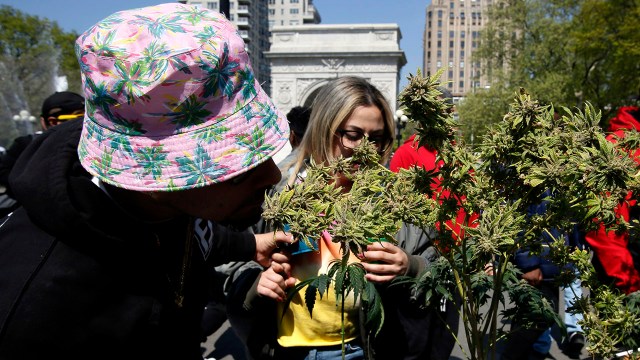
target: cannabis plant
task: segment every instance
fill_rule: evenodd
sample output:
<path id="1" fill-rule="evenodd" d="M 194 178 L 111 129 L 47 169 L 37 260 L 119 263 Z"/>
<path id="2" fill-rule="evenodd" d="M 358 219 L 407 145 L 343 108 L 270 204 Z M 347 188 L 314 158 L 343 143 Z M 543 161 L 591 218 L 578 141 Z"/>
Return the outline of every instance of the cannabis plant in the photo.
<path id="1" fill-rule="evenodd" d="M 614 208 L 629 190 L 637 191 L 636 165 L 628 155 L 628 147 L 637 144 L 637 134 L 630 134 L 623 143 L 611 144 L 599 127 L 600 115 L 588 102 L 583 110 L 562 108 L 561 115 L 551 105 L 543 106 L 523 89 L 518 92 L 503 121 L 490 128 L 476 153 L 459 140 L 453 141 L 453 133 L 458 124 L 446 113 L 446 105 L 438 98 L 437 75 L 425 78 L 418 72 L 417 76 L 410 76 L 408 85 L 400 94 L 399 101 L 416 125 L 420 145 L 436 149 L 443 164 L 438 174 L 441 187 L 435 197 L 442 199 L 435 208 L 436 218 L 440 224 L 455 223 L 457 214 L 463 209 L 468 218 L 461 224 L 463 231 L 454 232 L 441 225 L 439 239 L 441 260 L 415 283 L 415 288 L 422 293 L 427 304 L 434 303 L 440 297 L 452 298 L 456 292 L 463 300 L 460 310 L 470 359 L 495 358 L 496 343 L 508 335 L 498 323 L 498 310 L 508 304 L 505 293 L 513 306 L 502 311 L 503 316 L 524 326 L 542 323 L 563 325 L 549 304 L 534 287 L 519 279 L 520 271 L 510 262 L 517 250 L 526 248 L 535 253 L 540 251 L 540 240 L 545 236 L 553 240 L 548 257 L 566 271 L 558 279 L 568 285 L 574 272 L 563 266 L 570 262 L 576 265 L 591 296 L 580 300 L 574 310 L 585 314 L 583 325 L 593 355 L 612 356 L 616 344 L 637 347 L 639 312 L 626 304 L 630 302 L 625 296 L 597 282 L 586 251 L 571 252 L 564 244 L 564 234 L 577 230 L 584 231 L 595 230 L 602 222 L 611 230 L 633 230 L 634 226 L 616 218 Z M 544 214 L 528 215 L 528 207 L 543 203 L 547 206 Z M 493 274 L 489 276 L 485 271 L 486 264 L 493 264 Z"/>
<path id="2" fill-rule="evenodd" d="M 434 306 L 443 298 L 463 298 L 459 308 L 469 359 L 494 359 L 498 342 L 508 337 L 500 316 L 525 327 L 542 323 L 563 325 L 555 311 L 539 291 L 521 279 L 521 271 L 511 262 L 517 251 L 525 249 L 541 254 L 541 239 L 551 239 L 547 257 L 563 269 L 558 285 L 571 283 L 574 273 L 566 264 L 574 264 L 589 295 L 577 301 L 572 311 L 584 313 L 583 329 L 589 343 L 588 351 L 597 356 L 611 357 L 618 345 L 637 348 L 640 337 L 640 313 L 637 296 L 627 296 L 598 282 L 587 252 L 565 247 L 564 236 L 572 231 L 591 231 L 603 224 L 610 230 L 637 233 L 639 224 L 616 218 L 614 208 L 629 192 L 640 193 L 636 165 L 628 153 L 640 144 L 638 134 L 633 131 L 615 144 L 607 140 L 599 125 L 601 114 L 588 103 L 581 109 L 555 108 L 551 105 L 542 105 L 523 89 L 517 92 L 503 121 L 490 128 L 475 152 L 454 135 L 458 126 L 437 89 L 439 74 L 423 77 L 418 71 L 398 97 L 400 104 L 416 129 L 418 145 L 438 150 L 438 172 L 415 168 L 394 174 L 381 165 L 374 149 L 365 142 L 349 160 L 341 158 L 329 164 L 310 164 L 305 180 L 266 199 L 264 217 L 278 229 L 288 229 L 301 241 L 312 247 L 323 231 L 329 231 L 334 242 L 340 243 L 342 256 L 330 266 L 327 273 L 301 282 L 291 291 L 289 299 L 305 287 L 308 310 L 312 313 L 316 294 L 324 295 L 333 285 L 337 305 L 343 305 L 348 293 L 363 303 L 369 326 L 375 331 L 380 329 L 384 320 L 383 306 L 374 286 L 366 281 L 362 265 L 348 262 L 350 253 L 359 253 L 371 241 L 395 241 L 394 236 L 403 222 L 437 230 L 437 245 L 440 256 L 418 279 L 398 279 L 398 283 L 409 283 L 426 306 Z M 333 184 L 340 173 L 354 183 L 350 191 L 344 192 Z M 528 208 L 538 204 L 545 204 L 546 212 L 530 216 Z M 493 268 L 491 274 L 486 269 L 488 264 Z M 457 214 L 466 214 L 461 222 Z"/>

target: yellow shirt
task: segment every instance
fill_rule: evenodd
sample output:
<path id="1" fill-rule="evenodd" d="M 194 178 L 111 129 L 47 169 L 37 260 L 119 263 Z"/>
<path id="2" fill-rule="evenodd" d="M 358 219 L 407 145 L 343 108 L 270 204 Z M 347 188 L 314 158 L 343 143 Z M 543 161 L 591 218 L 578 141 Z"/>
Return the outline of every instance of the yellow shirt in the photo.
<path id="1" fill-rule="evenodd" d="M 332 283 L 328 290 L 321 298 L 316 292 L 312 315 L 308 310 L 305 297 L 306 287 L 300 290 L 295 296 L 289 305 L 283 317 L 284 305 L 279 303 L 278 310 L 278 342 L 282 347 L 303 346 L 325 346 L 342 344 L 342 315 L 341 303 L 337 302 Z M 301 281 L 320 274 L 326 274 L 330 261 L 334 259 L 340 259 L 340 244 L 332 242 L 329 234 L 325 232 L 318 243 L 319 251 L 302 254 L 294 256 L 291 263 L 293 276 Z M 354 339 L 359 335 L 358 320 L 359 303 L 354 304 L 353 294 L 349 294 L 344 301 L 344 319 L 345 343 Z M 360 261 L 352 255 L 349 262 Z"/>

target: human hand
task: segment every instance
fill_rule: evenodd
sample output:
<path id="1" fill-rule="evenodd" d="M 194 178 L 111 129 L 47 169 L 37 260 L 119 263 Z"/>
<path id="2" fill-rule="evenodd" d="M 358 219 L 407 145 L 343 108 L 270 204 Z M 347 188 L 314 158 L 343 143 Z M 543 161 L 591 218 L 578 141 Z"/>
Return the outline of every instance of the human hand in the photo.
<path id="1" fill-rule="evenodd" d="M 279 247 L 280 243 L 285 243 L 289 244 L 294 242 L 293 236 L 291 233 L 287 234 L 281 231 L 276 231 L 263 234 L 255 234 L 256 244 L 256 252 L 254 260 L 264 267 L 269 267 L 271 264 L 271 256 L 275 249 Z"/>
<path id="2" fill-rule="evenodd" d="M 377 283 L 381 283 L 391 281 L 397 276 L 406 274 L 409 266 L 409 257 L 401 248 L 394 244 L 383 242 L 376 242 L 371 244 L 367 245 L 367 250 L 359 256 L 363 262 L 362 264 L 367 273 L 364 277 L 369 281 Z"/>
<path id="3" fill-rule="evenodd" d="M 494 266 L 492 262 L 489 262 L 485 264 L 484 269 L 484 273 L 489 276 L 493 276 L 494 274 Z"/>
<path id="4" fill-rule="evenodd" d="M 260 274 L 260 278 L 257 287 L 257 291 L 259 295 L 273 299 L 282 302 L 287 296 L 286 292 L 288 288 L 294 286 L 296 282 L 295 278 L 291 277 L 291 265 L 288 263 L 289 259 L 287 255 L 279 253 L 274 253 L 272 257 L 272 261 L 270 266 Z"/>
<path id="5" fill-rule="evenodd" d="M 535 286 L 539 285 L 542 280 L 543 280 L 543 276 L 541 271 L 539 268 L 532 270 L 523 274 L 522 278 L 527 281 L 530 285 Z"/>

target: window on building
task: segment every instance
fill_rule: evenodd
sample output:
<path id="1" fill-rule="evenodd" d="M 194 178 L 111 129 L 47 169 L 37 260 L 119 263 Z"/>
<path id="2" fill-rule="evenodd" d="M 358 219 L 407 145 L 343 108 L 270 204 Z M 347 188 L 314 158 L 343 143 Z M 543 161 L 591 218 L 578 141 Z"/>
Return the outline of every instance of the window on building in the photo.
<path id="1" fill-rule="evenodd" d="M 230 14 L 229 19 L 231 21 L 235 21 L 235 16 L 234 14 Z"/>
<path id="2" fill-rule="evenodd" d="M 441 61 L 437 61 L 436 67 L 438 68 L 438 69 L 442 67 L 442 63 Z"/>
<path id="3" fill-rule="evenodd" d="M 428 41 L 428 43 L 427 48 L 431 48 L 431 41 Z"/>
<path id="4" fill-rule="evenodd" d="M 450 2 L 450 9 L 453 9 L 454 7 L 454 2 Z"/>
<path id="5" fill-rule="evenodd" d="M 443 31 L 439 30 L 437 32 L 437 38 L 440 39 L 442 38 L 442 32 Z"/>
<path id="6" fill-rule="evenodd" d="M 295 4 L 299 3 L 299 0 L 290 0 L 290 3 L 295 3 Z"/>
<path id="7" fill-rule="evenodd" d="M 455 36 L 455 32 L 453 31 L 449 31 L 449 37 L 452 38 Z"/>
<path id="8" fill-rule="evenodd" d="M 463 59 L 465 55 L 465 51 L 463 50 L 461 50 L 460 53 L 460 58 Z"/>
<path id="9" fill-rule="evenodd" d="M 460 17 L 463 21 L 465 18 L 465 13 L 464 12 L 460 12 Z"/>
<path id="10" fill-rule="evenodd" d="M 459 81 L 459 89 L 463 89 L 464 87 L 464 81 Z"/>
<path id="11" fill-rule="evenodd" d="M 462 60 L 459 65 L 460 68 L 464 68 L 464 63 Z"/>
<path id="12" fill-rule="evenodd" d="M 448 66 L 449 64 L 449 68 L 453 68 L 453 61 L 449 61 Z M 452 72 L 451 73 L 452 75 Z"/>
<path id="13" fill-rule="evenodd" d="M 464 70 L 460 70 L 459 75 L 460 78 L 464 78 Z"/>
<path id="14" fill-rule="evenodd" d="M 290 20 L 289 24 L 292 25 L 298 25 L 300 24 L 299 20 Z"/>
<path id="15" fill-rule="evenodd" d="M 442 26 L 442 20 L 438 20 L 437 26 L 441 28 Z"/>
<path id="16" fill-rule="evenodd" d="M 465 31 L 463 30 L 461 31 L 460 32 L 460 38 L 465 38 Z"/>
<path id="17" fill-rule="evenodd" d="M 454 52 L 453 50 L 449 50 L 449 57 L 451 60 L 454 56 Z"/>
<path id="18" fill-rule="evenodd" d="M 276 4 L 276 0 L 269 0 L 268 4 L 271 5 L 275 5 Z"/>
<path id="19" fill-rule="evenodd" d="M 297 14 L 299 13 L 299 9 L 295 8 L 293 8 L 289 10 L 290 14 Z"/>
<path id="20" fill-rule="evenodd" d="M 453 12 L 449 12 L 449 19 L 454 19 L 454 13 Z"/>
<path id="21" fill-rule="evenodd" d="M 455 41 L 451 40 L 449 42 L 449 47 L 452 48 L 454 47 L 454 42 Z"/>
<path id="22" fill-rule="evenodd" d="M 451 89 L 453 88 L 453 86 L 452 82 L 448 82 L 448 88 Z"/>
<path id="23" fill-rule="evenodd" d="M 207 8 L 211 10 L 219 10 L 218 8 L 218 4 L 217 2 L 213 2 L 209 1 L 211 2 L 207 2 Z"/>
<path id="24" fill-rule="evenodd" d="M 275 9 L 269 9 L 269 15 L 275 15 Z"/>
<path id="25" fill-rule="evenodd" d="M 437 42 L 437 47 L 440 48 L 442 47 L 442 42 L 443 41 L 439 40 Z"/>
<path id="26" fill-rule="evenodd" d="M 268 25 L 270 29 L 273 28 L 274 24 L 275 26 L 275 21 L 273 20 L 269 20 L 268 23 Z"/>
<path id="27" fill-rule="evenodd" d="M 441 50 L 437 50 L 437 57 L 439 60 L 442 56 Z"/>
<path id="28" fill-rule="evenodd" d="M 438 17 L 440 20 L 443 16 L 443 12 L 442 10 L 438 10 Z"/>
<path id="29" fill-rule="evenodd" d="M 452 79 L 453 77 L 453 72 L 454 71 L 450 70 L 448 72 L 448 79 Z"/>
<path id="30" fill-rule="evenodd" d="M 465 48 L 465 42 L 463 39 L 460 43 L 460 48 L 463 49 Z"/>

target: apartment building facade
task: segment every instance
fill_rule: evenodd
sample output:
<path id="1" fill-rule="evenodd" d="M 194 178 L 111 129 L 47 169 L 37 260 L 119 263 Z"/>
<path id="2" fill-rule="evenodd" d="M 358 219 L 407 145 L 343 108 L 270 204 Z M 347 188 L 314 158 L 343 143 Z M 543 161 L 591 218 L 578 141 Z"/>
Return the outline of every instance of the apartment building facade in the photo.
<path id="1" fill-rule="evenodd" d="M 442 84 L 452 92 L 456 100 L 463 97 L 467 94 L 488 86 L 487 80 L 482 77 L 481 64 L 472 60 L 472 54 L 479 45 L 480 32 L 487 20 L 486 13 L 487 6 L 491 4 L 493 0 L 432 0 L 426 9 L 425 29 L 423 38 L 424 44 L 423 68 L 425 74 L 432 75 L 444 67 L 444 71 L 440 79 Z"/>
<path id="2" fill-rule="evenodd" d="M 269 29 L 271 29 L 275 26 L 292 26 L 312 24 L 318 24 L 322 21 L 319 13 L 315 8 L 312 0 L 268 0 L 269 18 Z"/>

